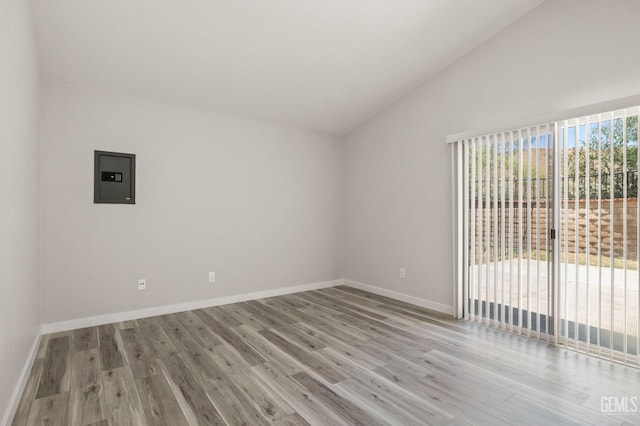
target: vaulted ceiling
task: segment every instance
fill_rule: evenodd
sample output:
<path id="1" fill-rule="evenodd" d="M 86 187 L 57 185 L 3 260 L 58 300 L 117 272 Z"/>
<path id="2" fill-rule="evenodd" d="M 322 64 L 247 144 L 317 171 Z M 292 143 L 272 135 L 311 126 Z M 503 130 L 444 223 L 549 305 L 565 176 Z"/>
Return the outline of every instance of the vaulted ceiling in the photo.
<path id="1" fill-rule="evenodd" d="M 56 0 L 32 0 L 44 78 L 52 82 L 105 90 L 247 117 L 261 119 L 338 135 L 345 134 L 416 86 L 538 5 L 541 0 Z"/>

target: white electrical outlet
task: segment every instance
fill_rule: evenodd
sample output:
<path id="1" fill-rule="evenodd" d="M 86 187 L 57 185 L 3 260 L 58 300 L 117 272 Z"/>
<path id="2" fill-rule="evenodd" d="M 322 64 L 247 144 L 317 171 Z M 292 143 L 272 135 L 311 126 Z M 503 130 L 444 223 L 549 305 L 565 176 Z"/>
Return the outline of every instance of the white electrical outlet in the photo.
<path id="1" fill-rule="evenodd" d="M 147 290 L 146 289 L 146 279 L 143 278 L 138 280 L 138 290 L 141 291 Z"/>
<path id="2" fill-rule="evenodd" d="M 214 283 L 216 279 L 216 277 L 215 272 L 209 272 L 209 283 Z"/>
<path id="3" fill-rule="evenodd" d="M 400 268 L 399 272 L 399 276 L 401 279 L 405 279 L 406 277 L 406 269 L 404 268 Z"/>

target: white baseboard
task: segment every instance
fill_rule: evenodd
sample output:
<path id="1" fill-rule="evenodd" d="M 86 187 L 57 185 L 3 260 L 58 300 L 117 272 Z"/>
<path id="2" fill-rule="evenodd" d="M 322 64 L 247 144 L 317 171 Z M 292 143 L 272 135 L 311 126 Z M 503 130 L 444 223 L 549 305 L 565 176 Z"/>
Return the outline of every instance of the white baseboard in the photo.
<path id="1" fill-rule="evenodd" d="M 453 306 L 443 304 L 426 299 L 419 298 L 390 290 L 350 280 L 344 280 L 344 285 L 365 291 L 394 299 L 419 306 L 445 314 L 453 316 L 454 312 Z"/>
<path id="2" fill-rule="evenodd" d="M 182 303 L 178 304 L 166 305 L 143 309 L 82 318 L 52 323 L 43 324 L 41 333 L 44 334 L 65 331 L 117 322 L 137 319 L 198 309 L 277 296 L 306 291 L 331 287 L 343 284 L 344 280 L 339 279 L 337 280 L 313 283 L 242 294 Z"/>
<path id="3" fill-rule="evenodd" d="M 41 332 L 41 328 L 35 338 L 24 365 L 15 388 L 3 417 L 0 423 L 0 425 L 9 425 L 15 416 L 19 403 L 27 383 L 37 352 L 40 340 Z"/>

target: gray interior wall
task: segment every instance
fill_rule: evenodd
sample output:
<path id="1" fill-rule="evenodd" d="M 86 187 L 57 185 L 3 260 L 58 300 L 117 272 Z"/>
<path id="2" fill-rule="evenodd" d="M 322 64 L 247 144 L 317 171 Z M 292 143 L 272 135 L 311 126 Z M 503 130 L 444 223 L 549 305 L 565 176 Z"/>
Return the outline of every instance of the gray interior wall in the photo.
<path id="1" fill-rule="evenodd" d="M 519 123 L 535 117 L 605 101 L 640 94 L 640 57 L 637 53 L 637 44 L 640 39 L 640 2 L 632 0 L 605 1 L 593 0 L 554 0 L 546 2 L 415 90 L 407 97 L 368 122 L 347 138 L 345 150 L 345 278 L 449 305 L 453 304 L 452 261 L 452 225 L 450 148 L 444 142 L 448 134 L 469 130 L 480 130 L 511 122 Z M 399 279 L 399 267 L 406 267 L 407 279 Z"/>
<path id="2" fill-rule="evenodd" d="M 35 45 L 31 20 L 27 1 L 7 0 L 0 2 L 0 231 L 0 424 L 9 407 L 9 403 L 39 328 L 38 251 L 38 194 L 37 183 L 38 77 Z"/>
<path id="3" fill-rule="evenodd" d="M 43 217 L 42 246 L 43 300 L 42 319 L 45 323 L 337 279 L 340 275 L 340 256 L 343 191 L 342 174 L 342 143 L 337 138 L 208 112 L 101 92 L 49 85 L 43 87 L 41 184 Z M 136 205 L 93 204 L 93 150 L 136 153 Z M 137 278 L 147 278 L 147 291 L 137 292 Z M 208 284 L 208 271 L 217 273 L 217 283 Z"/>

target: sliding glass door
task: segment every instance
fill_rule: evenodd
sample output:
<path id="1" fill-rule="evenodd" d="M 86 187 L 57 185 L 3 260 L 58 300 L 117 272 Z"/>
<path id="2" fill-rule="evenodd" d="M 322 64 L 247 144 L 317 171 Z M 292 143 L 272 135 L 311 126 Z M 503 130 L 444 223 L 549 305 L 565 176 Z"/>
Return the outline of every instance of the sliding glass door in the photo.
<path id="1" fill-rule="evenodd" d="M 560 193 L 559 200 L 561 214 L 559 222 L 559 342 L 564 345 L 626 363 L 637 364 L 639 351 L 638 332 L 640 326 L 639 317 L 638 234 L 638 109 L 630 109 L 621 111 L 559 122 Z"/>
<path id="2" fill-rule="evenodd" d="M 640 247 L 640 212 L 638 208 L 638 107 L 457 141 L 458 197 L 458 253 L 464 305 L 463 314 L 467 319 L 509 331 L 551 341 L 579 351 L 591 353 L 631 365 L 640 365 L 640 277 L 638 271 Z"/>
<path id="3" fill-rule="evenodd" d="M 466 142 L 465 201 L 468 205 L 467 225 L 468 247 L 467 316 L 473 320 L 516 332 L 539 337 L 549 334 L 552 329 L 551 317 L 552 296 L 550 275 L 551 243 L 549 238 L 552 215 L 552 155 L 553 133 L 548 125 L 522 131 L 506 132 L 473 139 Z"/>

